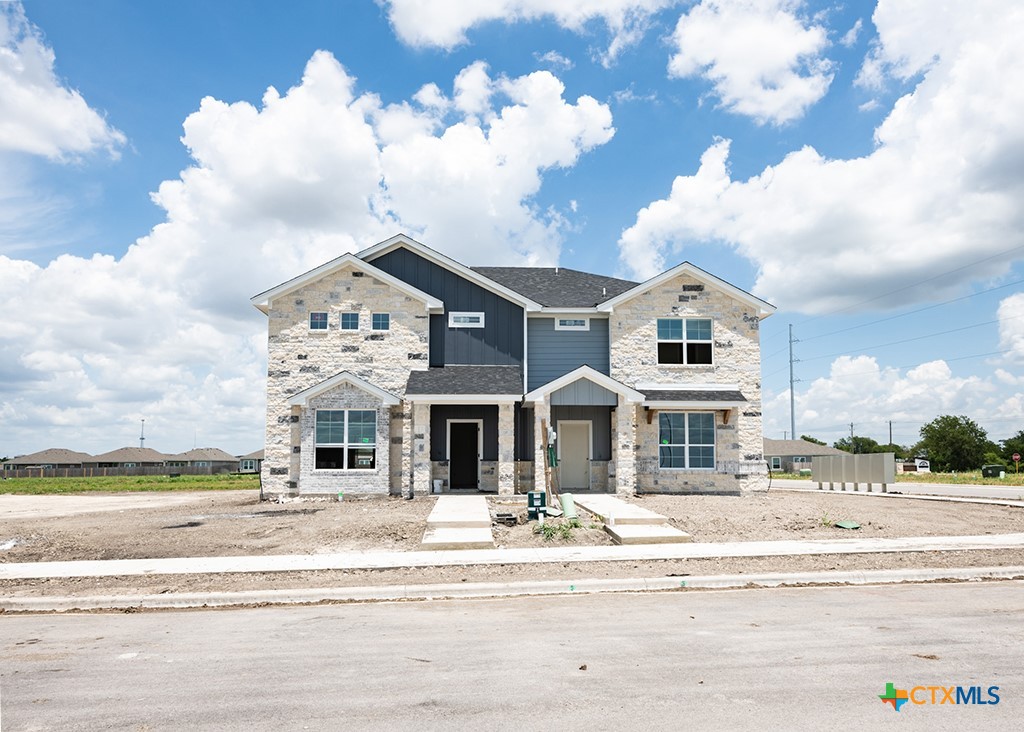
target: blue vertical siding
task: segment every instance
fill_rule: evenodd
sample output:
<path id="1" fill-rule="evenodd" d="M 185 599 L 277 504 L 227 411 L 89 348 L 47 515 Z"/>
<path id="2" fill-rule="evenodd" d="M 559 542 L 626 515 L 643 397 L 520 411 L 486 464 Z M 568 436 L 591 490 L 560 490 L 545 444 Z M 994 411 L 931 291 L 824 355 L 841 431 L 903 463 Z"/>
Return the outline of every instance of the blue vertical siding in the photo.
<path id="1" fill-rule="evenodd" d="M 583 365 L 587 365 L 603 374 L 610 374 L 608 320 L 590 317 L 590 331 L 555 331 L 553 318 L 529 318 L 527 326 L 528 331 L 528 391 L 535 389 Z"/>
<path id="2" fill-rule="evenodd" d="M 442 300 L 445 306 L 445 316 L 431 316 L 430 366 L 451 364 L 476 365 L 523 365 L 523 309 L 514 303 L 404 248 L 400 247 L 371 261 L 373 265 L 421 290 Z M 481 312 L 485 313 L 485 328 L 448 328 L 447 313 L 452 311 Z"/>

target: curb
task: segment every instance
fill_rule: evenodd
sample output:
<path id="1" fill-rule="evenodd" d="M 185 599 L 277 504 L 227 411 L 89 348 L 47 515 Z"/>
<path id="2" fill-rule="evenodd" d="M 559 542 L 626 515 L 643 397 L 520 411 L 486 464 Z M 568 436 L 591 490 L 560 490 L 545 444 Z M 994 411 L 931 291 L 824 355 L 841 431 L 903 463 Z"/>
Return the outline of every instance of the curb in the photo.
<path id="1" fill-rule="evenodd" d="M 938 582 L 954 582 L 996 580 L 1024 580 L 1024 566 L 1007 567 L 782 573 L 718 575 L 680 578 L 674 577 L 567 581 L 563 580 L 502 583 L 443 584 L 289 590 L 269 590 L 228 593 L 194 593 L 118 596 L 19 598 L 0 598 L 0 612 L 23 613 L 58 613 L 92 610 L 133 611 L 148 609 L 226 608 L 244 606 L 280 606 L 327 603 L 418 601 L 612 593 L 675 591 L 697 589 L 730 589 Z"/>

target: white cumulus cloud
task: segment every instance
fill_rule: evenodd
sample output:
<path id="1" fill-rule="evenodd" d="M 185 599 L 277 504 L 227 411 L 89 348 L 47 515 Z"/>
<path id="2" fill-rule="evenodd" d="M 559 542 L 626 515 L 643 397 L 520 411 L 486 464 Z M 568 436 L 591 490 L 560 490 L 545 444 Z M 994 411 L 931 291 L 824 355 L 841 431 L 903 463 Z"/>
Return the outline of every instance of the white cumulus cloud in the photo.
<path id="1" fill-rule="evenodd" d="M 607 142 L 614 133 L 609 107 L 588 97 L 566 101 L 562 83 L 547 70 L 516 78 L 490 77 L 485 65 L 475 63 L 444 85 L 428 84 L 407 101 L 385 105 L 375 93 L 358 91 L 356 81 L 329 52 L 316 52 L 306 66 L 301 82 L 284 93 L 268 88 L 260 105 L 206 98 L 184 122 L 183 140 L 193 160 L 177 179 L 162 182 L 152 200 L 166 212 L 165 221 L 130 246 L 124 256 L 62 256 L 45 266 L 0 255 L 0 304 L 6 319 L 0 334 L 0 448 L 13 453 L 9 440 L 16 438 L 26 451 L 64 445 L 98 452 L 133 442 L 144 416 L 149 445 L 172 453 L 191 447 L 194 427 L 201 443 L 246 453 L 260 445 L 265 375 L 265 318 L 249 305 L 249 297 L 329 259 L 404 231 L 456 258 L 472 264 L 553 264 L 557 261 L 566 225 L 563 212 L 538 210 L 532 201 L 549 169 L 572 167 L 583 153 Z"/>
<path id="2" fill-rule="evenodd" d="M 719 242 L 734 248 L 759 266 L 755 292 L 782 307 L 814 314 L 848 306 L 900 289 L 898 295 L 875 299 L 872 306 L 885 307 L 946 297 L 971 280 L 1001 275 L 1024 246 L 1024 209 L 1019 205 L 1024 189 L 1024 85 L 1024 58 L 1018 49 L 1024 33 L 1024 7 L 1010 0 L 948 5 L 942 13 L 934 12 L 933 3 L 881 1 L 873 18 L 880 34 L 873 55 L 878 68 L 906 79 L 921 75 L 915 89 L 898 100 L 876 131 L 876 150 L 858 159 L 828 159 L 809 146 L 796 151 L 748 180 L 733 179 L 728 166 L 729 140 L 716 140 L 704 153 L 697 173 L 677 177 L 668 196 L 645 207 L 619 240 L 623 270 L 644 278 L 663 268 L 667 254 L 677 259 L 688 243 Z M 793 277 L 793 263 L 814 276 Z M 918 281 L 926 286 L 905 289 Z"/>
<path id="3" fill-rule="evenodd" d="M 803 4 L 800 0 L 704 0 L 679 18 L 673 39 L 677 52 L 671 57 L 668 68 L 672 77 L 706 77 L 725 109 L 750 117 L 760 123 L 782 124 L 800 118 L 808 108 L 825 95 L 832 80 L 831 63 L 822 55 L 828 44 L 826 28 L 798 15 Z"/>
<path id="4" fill-rule="evenodd" d="M 126 142 L 124 134 L 109 125 L 100 113 L 90 107 L 77 90 L 67 88 L 55 72 L 55 53 L 45 43 L 39 30 L 27 20 L 21 2 L 0 1 L 0 150 L 31 154 L 58 160 L 71 158 L 102 149 L 113 155 Z"/>
<path id="5" fill-rule="evenodd" d="M 920 426 L 943 414 L 972 414 L 994 439 L 1000 439 L 1018 428 L 1012 426 L 1017 423 L 1024 398 L 1020 381 L 1003 379 L 997 374 L 992 378 L 955 376 L 944 360 L 932 361 L 908 370 L 880 366 L 874 357 L 860 355 L 839 357 L 832 363 L 829 374 L 811 382 L 806 389 L 795 393 L 797 434 L 809 434 L 830 443 L 849 434 L 849 423 L 854 423 L 854 434 L 871 437 L 884 445 L 888 440 L 888 421 L 894 422 L 894 440 L 901 445 L 917 442 Z M 789 429 L 789 390 L 774 394 L 765 393 L 765 436 L 779 437 Z"/>
<path id="6" fill-rule="evenodd" d="M 1018 363 L 1024 363 L 1024 293 L 1018 293 L 1002 300 L 998 308 L 1000 345 L 1002 349 L 1009 349 L 1009 359 Z"/>
<path id="7" fill-rule="evenodd" d="M 493 21 L 510 23 L 551 19 L 564 28 L 581 34 L 590 21 L 601 20 L 612 36 L 608 49 L 601 55 L 605 64 L 611 63 L 623 50 L 639 41 L 652 14 L 676 2 L 676 0 L 430 0 L 384 0 L 389 19 L 397 35 L 404 43 L 416 47 L 436 47 L 451 49 L 467 42 L 466 32 L 476 26 Z"/>

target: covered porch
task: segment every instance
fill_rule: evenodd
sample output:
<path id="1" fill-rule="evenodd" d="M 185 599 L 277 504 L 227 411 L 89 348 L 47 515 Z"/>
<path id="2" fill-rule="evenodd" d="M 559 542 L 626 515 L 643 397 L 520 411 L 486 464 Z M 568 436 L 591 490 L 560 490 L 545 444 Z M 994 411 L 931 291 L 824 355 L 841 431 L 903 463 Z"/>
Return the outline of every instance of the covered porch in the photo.
<path id="1" fill-rule="evenodd" d="M 582 366 L 524 395 L 524 407 L 532 427 L 534 468 L 533 475 L 534 490 L 543 490 L 545 485 L 544 464 L 545 445 L 553 446 L 557 463 L 552 469 L 553 480 L 559 491 L 576 492 L 612 492 L 630 495 L 635 493 L 637 414 L 637 406 L 645 399 L 643 394 L 588 366 Z"/>
<path id="2" fill-rule="evenodd" d="M 406 398 L 411 414 L 403 444 L 411 448 L 412 490 L 417 496 L 433 492 L 480 492 L 512 495 L 515 491 L 515 448 L 517 403 L 522 399 L 522 370 L 512 366 L 460 366 L 456 365 L 411 372 L 406 391 Z"/>

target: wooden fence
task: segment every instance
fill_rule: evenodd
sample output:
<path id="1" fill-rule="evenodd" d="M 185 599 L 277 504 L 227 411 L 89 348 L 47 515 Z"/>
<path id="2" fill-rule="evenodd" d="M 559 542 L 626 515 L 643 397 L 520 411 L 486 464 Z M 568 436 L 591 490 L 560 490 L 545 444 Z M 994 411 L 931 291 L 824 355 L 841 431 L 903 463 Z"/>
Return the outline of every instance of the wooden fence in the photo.
<path id="1" fill-rule="evenodd" d="M 221 466 L 193 467 L 144 466 L 146 467 L 120 468 L 42 468 L 30 467 L 18 469 L 5 469 L 0 472 L 0 478 L 70 478 L 118 476 L 187 476 L 237 473 L 237 465 L 232 469 Z"/>

